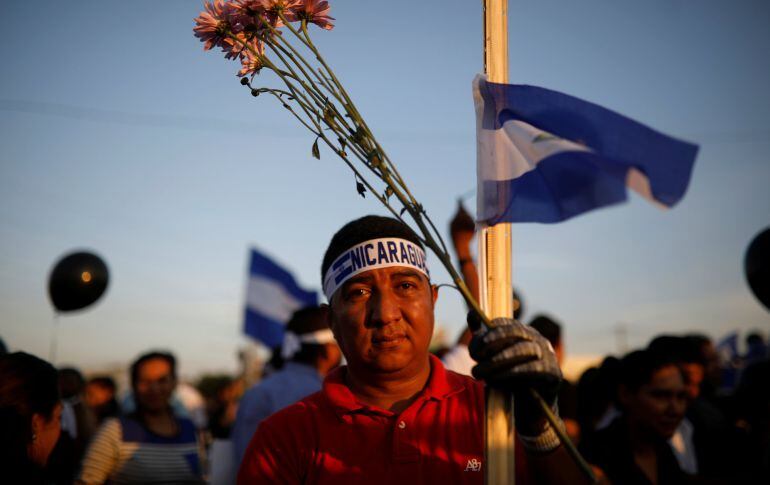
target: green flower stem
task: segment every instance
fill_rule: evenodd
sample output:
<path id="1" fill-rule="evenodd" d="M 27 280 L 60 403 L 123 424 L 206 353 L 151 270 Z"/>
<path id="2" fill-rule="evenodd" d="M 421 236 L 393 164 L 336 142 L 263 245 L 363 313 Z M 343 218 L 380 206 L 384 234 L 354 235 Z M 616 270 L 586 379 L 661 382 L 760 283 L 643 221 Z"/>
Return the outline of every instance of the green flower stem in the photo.
<path id="1" fill-rule="evenodd" d="M 324 123 L 341 138 L 345 139 L 347 145 L 351 147 L 359 158 L 365 161 L 365 149 L 360 148 L 358 144 L 353 141 L 348 132 L 351 130 L 344 117 L 340 115 L 336 105 L 316 89 L 310 87 L 316 85 L 301 64 L 297 60 L 297 56 L 307 64 L 300 54 L 294 55 L 270 39 L 265 39 L 265 43 L 272 49 L 290 71 L 292 75 L 286 77 L 291 77 L 297 80 L 306 92 L 310 93 L 316 102 L 315 104 L 321 109 Z M 307 82 L 300 78 L 291 66 L 287 58 L 302 72 Z M 335 118 L 341 121 L 346 130 L 341 130 L 331 122 Z M 336 116 L 330 121 L 325 115 L 328 108 L 331 108 Z M 281 38 L 281 36 L 276 34 L 272 38 Z M 310 101 L 304 98 L 307 103 Z"/>
<path id="2" fill-rule="evenodd" d="M 438 244 L 423 220 L 422 214 L 418 211 L 410 204 L 405 195 L 396 184 L 392 184 L 387 177 L 385 180 L 386 184 L 393 189 L 395 195 L 404 205 L 418 226 L 426 244 L 436 255 L 449 273 L 452 279 L 469 306 L 480 315 L 484 323 L 487 327 L 492 328 L 493 324 L 482 309 L 466 285 L 463 279 L 455 269 L 452 263 L 447 251 L 443 249 Z M 430 222 L 438 239 L 443 241 L 431 222 Z M 426 215 L 425 219 L 430 220 Z"/>
<path id="3" fill-rule="evenodd" d="M 268 26 L 274 34 L 274 37 L 278 39 L 290 49 L 298 59 L 300 59 L 307 69 L 312 72 L 315 77 L 324 88 L 341 103 L 342 101 L 338 94 L 332 87 L 325 77 L 316 72 L 306 59 L 297 50 L 294 46 L 280 35 L 277 30 L 268 23 Z M 290 22 L 285 18 L 282 12 L 279 12 L 279 15 L 284 24 L 300 41 L 304 42 L 297 31 L 292 27 Z"/>
<path id="4" fill-rule="evenodd" d="M 304 93 L 308 93 L 311 97 L 314 93 L 302 80 L 300 77 L 292 67 L 286 60 L 281 53 L 273 44 L 268 42 L 267 44 L 289 71 L 290 75 L 278 74 L 299 102 L 300 97 L 304 101 L 305 105 L 308 109 L 312 110 L 314 114 L 319 115 L 315 108 L 312 107 L 313 102 L 310 101 Z M 297 89 L 293 84 L 288 81 L 289 78 L 296 80 L 303 89 Z M 273 70 L 277 72 L 274 68 Z"/>
<path id="5" fill-rule="evenodd" d="M 303 93 L 298 93 L 295 87 L 288 80 L 289 77 L 295 77 L 296 73 L 288 73 L 280 69 L 266 56 L 260 53 L 251 47 L 248 42 L 241 39 L 229 32 L 228 36 L 236 42 L 242 45 L 244 49 L 247 49 L 258 58 L 260 62 L 278 75 L 290 91 L 291 95 L 295 99 L 312 122 L 313 116 L 308 112 L 308 108 L 316 114 L 317 114 Z M 318 123 L 313 122 L 319 132 L 322 128 L 316 124 Z M 307 104 L 300 102 L 302 98 Z M 284 104 L 287 102 L 283 100 Z"/>
<path id="6" fill-rule="evenodd" d="M 327 91 L 333 97 L 345 107 L 345 102 L 339 91 L 332 86 L 333 82 L 323 74 L 323 70 L 319 68 L 317 73 L 310 65 L 308 61 L 296 50 L 292 44 L 279 35 L 277 35 L 297 56 L 306 67 L 313 72 L 314 76 L 319 80 L 321 84 Z M 306 41 L 300 34 L 291 24 L 280 11 L 279 16 L 285 25 L 294 35 L 298 39 L 313 52 L 317 59 L 321 56 L 320 55 L 310 40 L 308 36 Z M 343 126 L 350 129 L 349 126 L 335 104 L 330 103 L 337 116 L 342 122 Z M 341 83 L 337 83 L 337 87 L 341 87 Z M 303 21 L 302 26 L 307 24 Z M 271 25 L 270 29 L 275 30 Z"/>
<path id="7" fill-rule="evenodd" d="M 384 150 L 376 141 L 371 131 L 350 97 L 346 91 L 313 43 L 307 30 L 307 23 L 303 20 L 301 24 L 301 31 L 304 36 L 304 40 L 300 38 L 313 53 L 326 71 L 337 88 L 343 97 L 345 101 L 343 105 L 347 107 L 350 113 L 360 125 L 367 133 L 368 137 L 373 140 L 378 151 L 387 162 L 402 187 L 407 193 L 412 203 L 417 204 L 416 200 L 409 191 L 395 165 L 391 163 Z M 288 24 L 287 25 L 299 38 L 299 34 Z"/>
<path id="8" fill-rule="evenodd" d="M 562 443 L 565 447 L 567 451 L 586 476 L 591 480 L 591 483 L 597 483 L 597 480 L 590 465 L 584 459 L 563 429 L 558 423 L 559 419 L 553 412 L 549 406 L 536 390 L 530 389 L 531 396 L 535 399 L 550 425 L 556 433 Z"/>
<path id="9" fill-rule="evenodd" d="M 300 123 L 313 133 L 317 135 L 317 134 L 310 125 L 305 122 L 288 104 L 284 102 L 283 98 L 282 98 L 273 90 L 268 89 L 266 92 L 270 93 L 272 95 L 277 99 L 283 103 L 288 108 L 286 108 L 293 116 L 297 118 Z"/>
<path id="10" fill-rule="evenodd" d="M 296 59 L 292 54 L 280 45 L 272 41 L 272 39 L 265 39 L 265 44 L 269 46 L 273 52 L 277 55 L 293 75 L 293 76 L 302 86 L 304 90 L 313 97 L 316 105 L 323 109 L 327 101 L 316 85 L 300 63 Z M 304 78 L 300 77 L 287 60 L 287 56 L 291 60 L 291 64 L 295 65 L 299 71 L 303 74 Z M 280 37 L 278 34 L 272 38 Z"/>

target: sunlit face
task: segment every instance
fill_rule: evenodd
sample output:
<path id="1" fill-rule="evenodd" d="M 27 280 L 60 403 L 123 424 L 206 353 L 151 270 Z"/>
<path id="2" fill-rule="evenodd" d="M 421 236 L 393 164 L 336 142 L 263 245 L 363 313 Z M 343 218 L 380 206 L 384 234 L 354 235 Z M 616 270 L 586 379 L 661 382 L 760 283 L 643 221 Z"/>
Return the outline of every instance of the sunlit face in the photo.
<path id="1" fill-rule="evenodd" d="M 61 423 L 62 405 L 58 402 L 50 416 L 46 417 L 37 414 L 33 415 L 32 424 L 34 436 L 34 440 L 30 443 L 28 452 L 30 460 L 40 466 L 45 466 L 51 453 L 59 439 L 61 432 Z"/>
<path id="2" fill-rule="evenodd" d="M 695 399 L 699 396 L 702 382 L 703 382 L 705 375 L 704 367 L 699 363 L 690 362 L 681 364 L 681 369 L 686 377 L 686 386 L 688 394 L 691 400 Z"/>
<path id="3" fill-rule="evenodd" d="M 655 371 L 649 382 L 644 384 L 635 392 L 621 392 L 622 403 L 627 412 L 629 420 L 633 420 L 644 430 L 664 439 L 671 438 L 684 416 L 688 398 L 684 379 L 682 373 L 676 365 L 668 365 Z"/>
<path id="4" fill-rule="evenodd" d="M 90 407 L 97 407 L 105 404 L 114 398 L 114 394 L 110 388 L 98 384 L 90 383 L 86 386 L 85 396 L 87 405 Z"/>
<path id="5" fill-rule="evenodd" d="M 437 293 L 423 274 L 411 268 L 396 266 L 366 271 L 349 279 L 333 296 L 331 303 L 331 327 L 351 369 L 379 374 L 413 375 L 429 367 L 428 350 L 434 327 L 433 311 Z"/>
<path id="6" fill-rule="evenodd" d="M 138 405 L 143 409 L 150 412 L 154 412 L 162 410 L 166 408 L 177 383 L 172 373 L 171 365 L 165 359 L 159 358 L 155 358 L 146 361 L 139 366 L 137 379 L 134 385 L 135 398 Z"/>

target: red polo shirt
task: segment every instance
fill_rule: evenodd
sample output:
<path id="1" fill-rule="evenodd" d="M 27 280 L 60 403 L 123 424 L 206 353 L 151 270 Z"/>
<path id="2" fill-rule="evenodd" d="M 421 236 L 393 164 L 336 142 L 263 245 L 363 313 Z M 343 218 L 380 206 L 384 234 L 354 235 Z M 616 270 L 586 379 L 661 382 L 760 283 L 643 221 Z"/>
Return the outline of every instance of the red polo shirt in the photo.
<path id="1" fill-rule="evenodd" d="M 262 422 L 249 445 L 238 474 L 238 484 L 265 483 L 291 483 L 334 484 L 355 483 L 401 485 L 416 483 L 458 483 L 483 484 L 484 416 L 484 385 L 470 378 L 444 369 L 439 359 L 431 356 L 431 375 L 425 388 L 408 408 L 399 414 L 360 402 L 344 383 L 345 366 L 326 376 L 322 390 L 274 414 Z M 525 483 L 523 474 L 521 446 L 517 446 L 517 483 Z"/>

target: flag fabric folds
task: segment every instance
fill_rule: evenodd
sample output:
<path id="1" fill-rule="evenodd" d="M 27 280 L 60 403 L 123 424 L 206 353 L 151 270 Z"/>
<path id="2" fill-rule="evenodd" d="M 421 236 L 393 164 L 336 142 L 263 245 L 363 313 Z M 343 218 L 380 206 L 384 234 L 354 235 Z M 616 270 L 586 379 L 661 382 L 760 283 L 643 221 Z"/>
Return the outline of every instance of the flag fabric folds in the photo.
<path id="1" fill-rule="evenodd" d="M 594 104 L 554 91 L 532 86 L 488 83 L 483 75 L 478 75 L 473 82 L 474 100 L 477 117 L 477 219 L 489 225 L 505 222 L 530 222 L 553 223 L 563 221 L 587 211 L 625 201 L 628 187 L 649 200 L 664 207 L 671 207 L 683 197 L 687 189 L 698 147 L 665 135 L 637 122 Z"/>
<path id="2" fill-rule="evenodd" d="M 305 306 L 318 304 L 318 296 L 317 292 L 305 290 L 299 287 L 293 276 L 285 269 L 262 253 L 252 248 L 246 299 L 246 304 L 244 322 L 244 333 L 272 348 L 282 345 L 285 326 L 292 314 L 297 310 Z"/>

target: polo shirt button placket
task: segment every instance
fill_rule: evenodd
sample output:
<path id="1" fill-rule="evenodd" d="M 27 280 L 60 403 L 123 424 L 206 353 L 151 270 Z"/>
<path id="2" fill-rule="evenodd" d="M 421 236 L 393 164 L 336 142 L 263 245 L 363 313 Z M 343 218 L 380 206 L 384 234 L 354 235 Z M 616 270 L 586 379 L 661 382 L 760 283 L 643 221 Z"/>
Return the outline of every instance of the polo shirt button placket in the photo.
<path id="1" fill-rule="evenodd" d="M 406 428 L 406 424 L 405 421 L 401 420 L 398 424 L 398 427 L 403 430 L 404 429 Z"/>

